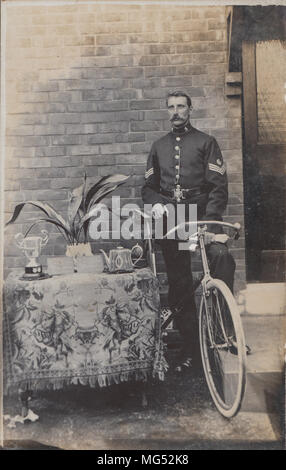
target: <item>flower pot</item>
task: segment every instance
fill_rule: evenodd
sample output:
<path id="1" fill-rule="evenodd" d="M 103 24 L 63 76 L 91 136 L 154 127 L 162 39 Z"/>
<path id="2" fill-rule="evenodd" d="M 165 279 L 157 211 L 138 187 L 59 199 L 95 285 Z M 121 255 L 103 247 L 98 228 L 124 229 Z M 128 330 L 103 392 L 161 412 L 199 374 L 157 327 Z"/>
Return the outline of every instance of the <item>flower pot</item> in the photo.
<path id="1" fill-rule="evenodd" d="M 76 245 L 68 245 L 66 251 L 66 256 L 72 258 L 74 268 L 74 272 L 83 273 L 99 273 L 103 272 L 104 268 L 104 263 L 102 254 L 97 254 L 93 255 L 91 249 L 90 243 L 81 243 Z"/>
<path id="2" fill-rule="evenodd" d="M 74 257 L 85 256 L 91 256 L 92 254 L 90 243 L 78 243 L 80 244 L 72 245 L 67 245 L 66 252 L 66 256 Z"/>

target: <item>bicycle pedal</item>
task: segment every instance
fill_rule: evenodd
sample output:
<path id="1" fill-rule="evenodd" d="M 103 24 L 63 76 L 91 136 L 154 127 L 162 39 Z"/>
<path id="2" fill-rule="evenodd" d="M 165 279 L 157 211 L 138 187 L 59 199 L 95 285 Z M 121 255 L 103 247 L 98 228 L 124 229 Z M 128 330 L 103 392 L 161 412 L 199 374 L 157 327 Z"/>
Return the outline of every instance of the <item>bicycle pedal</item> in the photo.
<path id="1" fill-rule="evenodd" d="M 238 350 L 236 346 L 232 345 L 233 346 L 230 346 L 229 350 L 231 354 L 236 355 L 238 355 Z"/>
<path id="2" fill-rule="evenodd" d="M 234 345 L 232 345 L 229 349 L 230 353 L 236 355 L 238 355 L 238 350 L 236 346 Z M 247 345 L 245 346 L 246 350 L 246 355 L 250 355 L 251 353 L 251 348 Z"/>
<path id="3" fill-rule="evenodd" d="M 176 373 L 180 374 L 185 372 L 191 369 L 192 367 L 192 359 L 189 357 L 187 357 L 187 358 L 178 364 L 177 365 L 174 370 L 175 370 Z"/>

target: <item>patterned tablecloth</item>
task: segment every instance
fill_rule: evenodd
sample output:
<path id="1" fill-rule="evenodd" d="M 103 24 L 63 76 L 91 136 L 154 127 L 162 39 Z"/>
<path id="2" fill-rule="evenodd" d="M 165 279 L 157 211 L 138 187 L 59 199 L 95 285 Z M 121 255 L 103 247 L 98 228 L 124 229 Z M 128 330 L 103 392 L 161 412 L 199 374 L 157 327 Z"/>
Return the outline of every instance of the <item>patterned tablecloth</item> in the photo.
<path id="1" fill-rule="evenodd" d="M 51 388 L 58 389 L 70 384 L 80 384 L 92 386 L 103 386 L 124 381 L 146 379 L 151 376 L 158 376 L 162 381 L 167 366 L 163 355 L 160 326 L 160 305 L 158 281 L 147 267 L 131 273 L 117 274 L 73 274 L 57 276 L 43 280 L 21 281 L 18 274 L 10 274 L 4 286 L 4 384 L 6 392 L 15 387 L 38 389 Z"/>

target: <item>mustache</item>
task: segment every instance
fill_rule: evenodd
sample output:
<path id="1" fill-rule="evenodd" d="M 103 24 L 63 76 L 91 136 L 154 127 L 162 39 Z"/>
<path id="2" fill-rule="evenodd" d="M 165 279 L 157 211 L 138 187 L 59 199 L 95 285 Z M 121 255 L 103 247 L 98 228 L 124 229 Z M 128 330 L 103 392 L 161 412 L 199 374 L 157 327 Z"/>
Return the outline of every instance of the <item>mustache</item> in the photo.
<path id="1" fill-rule="evenodd" d="M 171 118 L 171 122 L 175 121 L 176 120 L 180 120 L 182 119 L 178 116 L 180 115 L 175 114 L 177 115 L 175 115 Z"/>

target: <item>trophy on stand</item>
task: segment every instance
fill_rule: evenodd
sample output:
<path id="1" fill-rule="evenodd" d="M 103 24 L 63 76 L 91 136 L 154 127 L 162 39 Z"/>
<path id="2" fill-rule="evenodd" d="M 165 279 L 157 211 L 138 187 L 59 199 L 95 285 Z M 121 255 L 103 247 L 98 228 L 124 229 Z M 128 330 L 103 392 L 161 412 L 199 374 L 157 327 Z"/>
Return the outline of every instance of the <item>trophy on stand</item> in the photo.
<path id="1" fill-rule="evenodd" d="M 16 244 L 25 254 L 28 260 L 28 263 L 25 267 L 25 273 L 23 276 L 24 279 L 31 280 L 44 278 L 49 276 L 42 272 L 42 266 L 37 259 L 40 255 L 42 247 L 46 245 L 49 239 L 47 230 L 41 230 L 43 237 L 37 236 L 24 237 L 22 233 L 19 233 L 15 235 Z"/>

